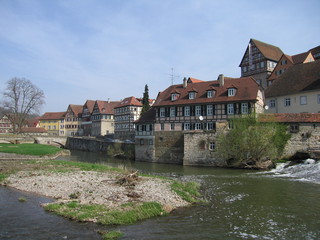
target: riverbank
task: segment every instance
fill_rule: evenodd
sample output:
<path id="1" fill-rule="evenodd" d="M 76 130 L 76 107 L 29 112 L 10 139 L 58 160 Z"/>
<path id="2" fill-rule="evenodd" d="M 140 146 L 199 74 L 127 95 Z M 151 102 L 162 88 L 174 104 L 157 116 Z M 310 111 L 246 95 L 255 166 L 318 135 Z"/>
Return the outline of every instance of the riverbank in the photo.
<path id="1" fill-rule="evenodd" d="M 2 181 L 2 185 L 37 194 L 55 199 L 57 201 L 46 206 L 45 209 L 75 220 L 96 222 L 104 224 L 130 224 L 136 221 L 156 216 L 164 215 L 178 208 L 189 206 L 191 202 L 196 202 L 195 198 L 198 194 L 198 187 L 171 181 L 173 180 L 138 175 L 136 172 L 125 172 L 121 170 L 101 165 L 85 163 L 51 160 L 38 160 L 26 161 L 16 160 L 12 161 L 3 159 L 0 163 L 0 174 Z M 116 212 L 125 215 L 135 211 L 138 216 L 128 220 L 123 220 L 115 219 L 111 222 L 106 220 L 110 213 L 114 214 Z M 100 209 L 98 211 L 84 212 L 84 209 Z"/>

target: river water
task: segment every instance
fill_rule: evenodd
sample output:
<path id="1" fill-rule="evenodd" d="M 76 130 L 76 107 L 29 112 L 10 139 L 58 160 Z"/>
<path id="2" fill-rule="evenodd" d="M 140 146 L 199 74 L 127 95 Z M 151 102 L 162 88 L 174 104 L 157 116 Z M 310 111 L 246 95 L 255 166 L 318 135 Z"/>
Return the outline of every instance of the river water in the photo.
<path id="1" fill-rule="evenodd" d="M 114 230 L 119 230 L 125 234 L 121 239 L 139 240 L 212 239 L 320 239 L 320 164 L 309 159 L 305 164 L 286 168 L 282 164 L 275 170 L 268 172 L 200 167 L 192 167 L 163 164 L 142 163 L 108 158 L 100 154 L 74 151 L 71 156 L 59 158 L 64 160 L 94 162 L 101 163 L 125 169 L 136 169 L 141 172 L 165 176 L 184 181 L 196 181 L 200 183 L 203 195 L 207 203 L 175 211 L 168 216 L 150 219 L 133 225 L 116 227 L 103 227 L 92 224 L 79 224 L 45 212 L 39 205 L 39 202 L 46 202 L 51 200 L 8 188 L 0 187 L 0 239 L 100 239 L 95 229 Z M 28 200 L 22 204 L 16 199 L 24 195 Z"/>

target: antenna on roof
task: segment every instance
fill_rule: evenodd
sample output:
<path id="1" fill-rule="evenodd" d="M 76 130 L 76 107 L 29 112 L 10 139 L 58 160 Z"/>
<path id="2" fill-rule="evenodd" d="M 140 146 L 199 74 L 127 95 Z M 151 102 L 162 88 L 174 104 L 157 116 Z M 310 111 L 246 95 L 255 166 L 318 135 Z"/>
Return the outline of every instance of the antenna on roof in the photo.
<path id="1" fill-rule="evenodd" d="M 175 75 L 174 74 L 174 68 L 171 68 L 171 75 L 170 73 L 171 79 L 171 85 L 173 85 L 174 79 L 174 78 L 178 78 L 181 76 Z"/>

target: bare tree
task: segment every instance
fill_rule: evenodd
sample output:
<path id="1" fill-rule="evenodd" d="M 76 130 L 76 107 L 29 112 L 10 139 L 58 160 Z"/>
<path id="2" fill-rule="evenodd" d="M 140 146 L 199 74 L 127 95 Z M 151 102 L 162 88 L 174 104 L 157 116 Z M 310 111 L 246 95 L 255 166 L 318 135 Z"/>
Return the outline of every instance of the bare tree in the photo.
<path id="1" fill-rule="evenodd" d="M 2 104 L 4 108 L 8 114 L 7 115 L 13 124 L 13 133 L 19 133 L 21 129 L 25 124 L 27 119 L 30 114 L 37 114 L 44 103 L 44 94 L 42 90 L 41 90 L 30 81 L 24 78 L 11 78 L 7 83 L 6 89 L 3 93 L 3 100 Z"/>

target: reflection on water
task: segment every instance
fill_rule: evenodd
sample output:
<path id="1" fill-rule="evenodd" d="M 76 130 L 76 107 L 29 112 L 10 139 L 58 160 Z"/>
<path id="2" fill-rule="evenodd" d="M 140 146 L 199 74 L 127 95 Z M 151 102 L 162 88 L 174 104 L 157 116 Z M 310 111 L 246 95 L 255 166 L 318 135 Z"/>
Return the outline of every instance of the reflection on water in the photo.
<path id="1" fill-rule="evenodd" d="M 184 209 L 177 210 L 167 217 L 155 218 L 132 225 L 118 227 L 125 235 L 122 239 L 139 240 L 192 239 L 320 239 L 320 200 L 320 184 L 292 181 L 290 179 L 274 177 L 274 172 L 257 172 L 242 170 L 212 168 L 206 167 L 191 167 L 163 164 L 142 163 L 131 161 L 108 158 L 104 155 L 84 152 L 72 152 L 71 156 L 59 158 L 65 160 L 95 162 L 125 169 L 136 169 L 141 172 L 161 175 L 184 181 L 196 181 L 201 183 L 203 196 L 207 203 Z M 41 229 L 47 229 L 48 238 L 32 237 L 38 232 L 38 228 L 31 228 L 29 232 L 12 239 L 62 239 L 65 235 L 70 239 L 94 239 L 98 237 L 90 225 L 80 225 L 52 215 L 43 213 L 51 218 L 50 224 L 43 226 L 43 220 L 35 219 L 32 225 L 39 225 Z M 14 193 L 10 190 L 0 196 L 19 208 L 25 204 L 17 201 L 20 193 L 11 199 L 10 195 Z M 14 226 L 19 226 L 25 217 L 19 218 L 15 217 L 7 226 L 11 235 L 16 230 Z M 29 211 L 29 207 L 22 207 L 21 211 L 31 215 L 39 215 L 40 209 Z M 84 231 L 77 237 L 72 238 L 71 233 L 79 231 L 75 226 Z M 62 226 L 58 225 L 51 229 L 51 225 L 58 224 L 63 221 Z M 3 202 L 1 199 L 1 212 L 8 211 L 2 207 Z M 4 232 L 2 228 L 0 239 L 11 239 L 2 237 Z M 72 224 L 72 227 L 65 227 L 65 222 Z M 70 234 L 67 233 L 65 228 L 70 229 Z M 0 216 L 1 222 L 6 216 Z M 51 232 L 56 234 L 51 238 Z"/>

